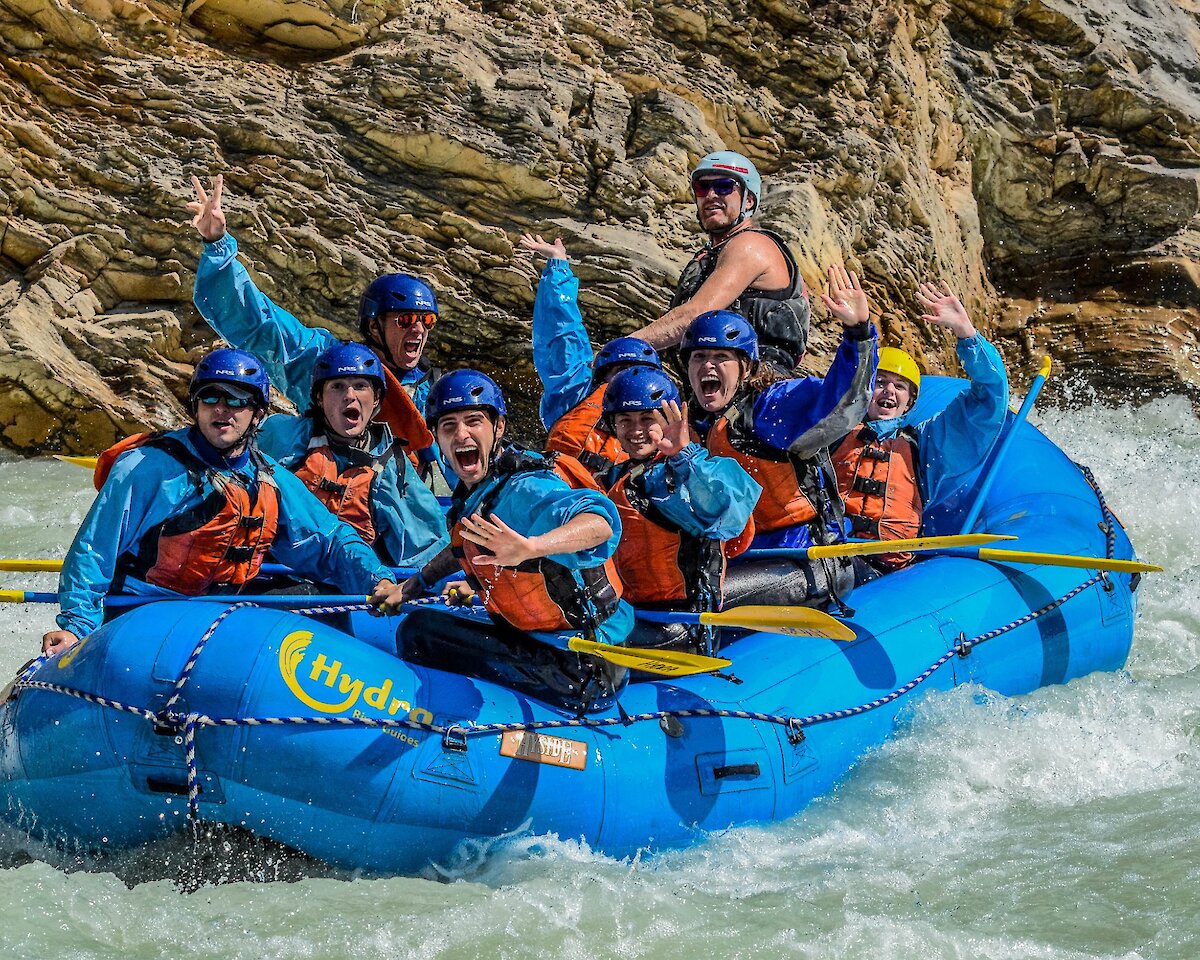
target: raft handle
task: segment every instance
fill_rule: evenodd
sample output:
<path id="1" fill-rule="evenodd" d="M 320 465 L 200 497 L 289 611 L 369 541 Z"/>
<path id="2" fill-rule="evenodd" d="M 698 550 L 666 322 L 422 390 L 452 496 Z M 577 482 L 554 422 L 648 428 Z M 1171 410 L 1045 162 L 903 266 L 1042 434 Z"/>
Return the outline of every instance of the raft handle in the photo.
<path id="1" fill-rule="evenodd" d="M 806 737 L 804 731 L 803 726 L 798 718 L 793 717 L 788 719 L 786 723 L 787 737 L 789 743 L 794 746 L 803 743 Z"/>
<path id="2" fill-rule="evenodd" d="M 967 639 L 965 632 L 960 632 L 954 643 L 954 649 L 960 659 L 964 659 L 970 654 L 974 644 Z"/>
<path id="3" fill-rule="evenodd" d="M 725 766 L 715 767 L 712 772 L 713 779 L 718 781 L 731 776 L 745 776 L 758 777 L 761 772 L 758 762 L 753 763 L 735 764 Z"/>
<path id="4" fill-rule="evenodd" d="M 147 777 L 146 782 L 147 789 L 152 793 L 177 795 L 180 796 L 187 796 L 189 792 L 188 787 L 186 783 L 178 783 L 170 780 L 162 779 L 155 777 Z M 200 788 L 200 792 L 203 793 L 203 788 Z"/>
<path id="5" fill-rule="evenodd" d="M 443 734 L 442 742 L 442 746 L 444 750 L 455 752 L 466 752 L 467 748 L 466 733 L 464 729 L 456 725 L 450 725 Z"/>

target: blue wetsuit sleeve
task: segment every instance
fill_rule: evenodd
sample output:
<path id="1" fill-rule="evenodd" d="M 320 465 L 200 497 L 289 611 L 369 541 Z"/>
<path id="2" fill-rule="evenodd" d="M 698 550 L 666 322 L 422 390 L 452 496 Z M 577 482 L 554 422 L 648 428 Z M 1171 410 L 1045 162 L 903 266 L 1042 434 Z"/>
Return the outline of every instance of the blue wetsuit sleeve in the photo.
<path id="1" fill-rule="evenodd" d="M 308 407 L 312 373 L 317 356 L 338 341 L 329 331 L 307 327 L 291 314 L 274 303 L 258 289 L 237 257 L 237 244 L 232 235 L 227 233 L 221 239 L 204 245 L 197 270 L 193 298 L 197 309 L 216 333 L 236 348 L 251 352 L 263 362 L 273 385 L 301 410 Z"/>
<path id="2" fill-rule="evenodd" d="M 61 611 L 56 618 L 58 626 L 83 638 L 101 625 L 104 616 L 103 601 L 114 579 L 117 562 L 121 555 L 136 548 L 142 536 L 151 526 L 174 513 L 192 487 L 190 481 L 174 481 L 163 472 L 162 465 L 169 462 L 162 453 L 133 449 L 119 457 L 82 523 L 66 556 L 59 580 L 59 599 Z"/>
<path id="3" fill-rule="evenodd" d="M 745 527 L 762 492 L 758 483 L 733 459 L 712 455 L 697 443 L 691 443 L 676 455 L 651 465 L 645 475 L 645 490 L 655 507 L 686 532 L 695 536 L 725 541 L 738 536 Z"/>
<path id="4" fill-rule="evenodd" d="M 799 457 L 810 457 L 835 443 L 863 419 L 869 400 L 876 363 L 876 334 L 871 327 L 864 338 L 847 329 L 829 370 L 823 378 L 808 377 L 777 382 L 766 388 L 756 400 L 754 411 L 754 432 L 759 439 L 779 450 L 793 450 Z"/>
<path id="5" fill-rule="evenodd" d="M 540 413 L 544 426 L 549 429 L 567 412 L 587 398 L 591 388 L 593 350 L 578 304 L 578 280 L 573 274 L 567 261 L 555 258 L 548 261 L 539 281 L 533 311 L 533 355 L 535 367 L 544 387 L 540 407 Z"/>
<path id="6" fill-rule="evenodd" d="M 381 579 L 395 579 L 391 571 L 349 525 L 339 520 L 316 499 L 301 481 L 281 467 L 277 467 L 273 475 L 279 489 L 280 509 L 279 528 L 272 546 L 272 555 L 296 571 L 320 582 L 330 582 L 347 593 L 368 595 Z"/>
<path id="7" fill-rule="evenodd" d="M 997 440 L 1006 417 L 1009 399 L 1008 380 L 1003 361 L 995 347 L 978 333 L 975 337 L 958 340 L 957 353 L 971 385 L 948 403 L 944 409 L 930 419 L 916 425 L 923 470 L 924 493 L 927 505 L 943 499 L 960 486 L 984 464 Z"/>
<path id="8" fill-rule="evenodd" d="M 506 523 L 526 536 L 540 535 L 561 526 L 579 515 L 593 513 L 603 517 L 613 529 L 611 535 L 598 545 L 575 553 L 549 555 L 549 559 L 573 570 L 597 566 L 615 553 L 620 536 L 620 520 L 615 505 L 608 498 L 596 491 L 570 488 L 553 473 L 528 473 L 510 482 L 494 512 Z"/>

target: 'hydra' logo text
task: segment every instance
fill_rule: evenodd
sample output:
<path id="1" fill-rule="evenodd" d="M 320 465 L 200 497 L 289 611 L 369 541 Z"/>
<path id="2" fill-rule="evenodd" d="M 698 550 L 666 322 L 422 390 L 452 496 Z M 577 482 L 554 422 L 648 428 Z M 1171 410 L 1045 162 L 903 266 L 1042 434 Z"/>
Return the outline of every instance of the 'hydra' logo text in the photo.
<path id="1" fill-rule="evenodd" d="M 303 704 L 323 713 L 343 713 L 349 710 L 361 699 L 366 705 L 394 716 L 401 710 L 410 719 L 420 722 L 433 723 L 433 714 L 422 708 L 413 708 L 408 701 L 392 697 L 393 681 L 389 676 L 375 686 L 367 686 L 367 682 L 344 671 L 341 660 L 328 660 L 324 654 L 317 654 L 306 671 L 301 669 L 313 637 L 312 632 L 300 630 L 290 633 L 283 641 L 279 655 L 280 672 L 289 689 Z"/>

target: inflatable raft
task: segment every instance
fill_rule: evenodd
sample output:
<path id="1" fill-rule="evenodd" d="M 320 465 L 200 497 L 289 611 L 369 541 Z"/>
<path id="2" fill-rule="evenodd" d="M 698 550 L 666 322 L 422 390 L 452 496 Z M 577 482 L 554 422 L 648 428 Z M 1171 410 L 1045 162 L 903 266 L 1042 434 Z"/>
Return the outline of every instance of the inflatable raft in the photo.
<path id="1" fill-rule="evenodd" d="M 741 637 L 722 650 L 734 663 L 721 674 L 630 682 L 615 709 L 579 718 L 496 685 L 404 663 L 386 650 L 395 621 L 360 624 L 370 643 L 294 613 L 215 600 L 150 603 L 106 625 L 71 651 L 28 669 L 0 711 L 0 818 L 46 841 L 80 850 L 133 848 L 187 830 L 190 820 L 235 825 L 341 867 L 383 873 L 412 873 L 456 857 L 457 847 L 520 831 L 579 839 L 609 855 L 690 844 L 710 830 L 790 816 L 837 783 L 864 753 L 887 738 L 899 710 L 926 692 L 974 682 L 1009 696 L 1125 664 L 1131 642 L 1137 575 L 939 555 L 865 585 L 853 593 L 852 643 L 757 633 Z M 1013 548 L 1132 559 L 1132 546 L 1088 475 L 1031 426 L 1021 424 L 974 529 L 1020 537 Z M 963 387 L 959 381 L 926 378 L 920 403 L 927 414 Z M 964 506 L 947 504 L 930 517 L 930 534 L 957 533 Z"/>

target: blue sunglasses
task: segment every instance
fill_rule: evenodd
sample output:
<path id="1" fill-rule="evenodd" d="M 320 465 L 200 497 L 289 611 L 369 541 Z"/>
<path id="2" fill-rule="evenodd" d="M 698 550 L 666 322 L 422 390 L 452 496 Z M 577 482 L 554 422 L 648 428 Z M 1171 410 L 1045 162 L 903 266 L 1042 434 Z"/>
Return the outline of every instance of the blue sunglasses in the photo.
<path id="1" fill-rule="evenodd" d="M 213 391 L 203 394 L 197 398 L 199 403 L 208 406 L 214 406 L 223 400 L 230 409 L 239 410 L 251 405 L 252 401 L 250 398 L 236 398 L 222 391 Z"/>

